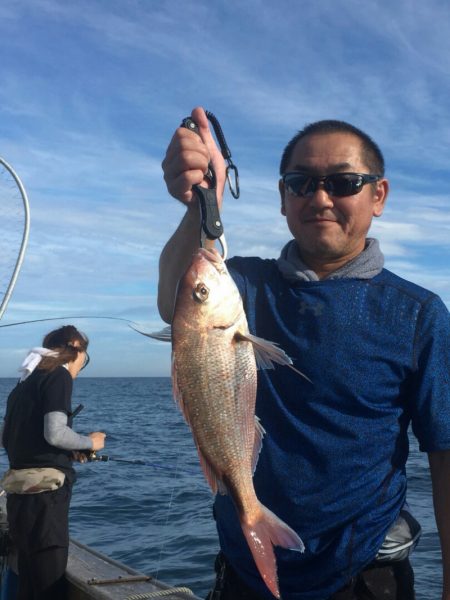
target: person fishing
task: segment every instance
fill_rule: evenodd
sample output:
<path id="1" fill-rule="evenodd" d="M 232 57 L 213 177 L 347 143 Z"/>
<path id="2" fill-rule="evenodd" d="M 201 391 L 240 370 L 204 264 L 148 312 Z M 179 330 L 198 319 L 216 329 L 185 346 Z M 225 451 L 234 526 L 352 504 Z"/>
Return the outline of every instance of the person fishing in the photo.
<path id="1" fill-rule="evenodd" d="M 419 527 L 406 507 L 408 432 L 410 423 L 422 451 L 428 453 L 433 489 L 434 509 L 442 547 L 443 579 L 442 600 L 450 600 L 450 334 L 450 318 L 446 306 L 437 295 L 386 270 L 378 241 L 367 236 L 373 218 L 382 216 L 389 190 L 381 150 L 366 133 L 346 122 L 325 119 L 306 126 L 291 139 L 281 156 L 279 188 L 282 213 L 294 238 L 286 243 L 277 259 L 265 260 L 255 257 L 233 257 L 226 264 L 242 296 L 250 333 L 277 343 L 310 381 L 283 367 L 259 371 L 256 412 L 266 433 L 254 475 L 254 485 L 259 499 L 303 538 L 305 553 L 275 547 L 281 596 L 285 600 L 414 600 L 414 576 L 408 556 L 417 541 Z M 217 198 L 221 206 L 225 177 L 224 161 L 209 130 L 204 110 L 196 107 L 191 114 L 200 135 L 183 127 L 176 129 L 162 164 L 168 193 L 186 205 L 186 214 L 161 253 L 158 302 L 161 319 L 171 323 L 178 283 L 199 245 L 199 205 L 192 186 L 204 185 L 209 163 L 214 167 Z M 221 550 L 216 562 L 217 580 L 209 596 L 210 600 L 260 600 L 273 598 L 259 574 L 241 530 L 233 502 L 228 495 L 216 495 L 214 509 Z M 403 527 L 406 542 L 390 553 L 385 551 L 396 531 Z"/>
<path id="2" fill-rule="evenodd" d="M 87 460 L 86 453 L 104 448 L 105 433 L 99 431 L 81 435 L 72 430 L 72 412 L 71 401 L 73 381 L 89 361 L 87 337 L 70 324 L 49 333 L 44 337 L 42 347 L 33 348 L 22 363 L 20 380 L 8 397 L 2 436 L 2 442 L 8 456 L 10 467 L 0 483 L 7 493 L 7 513 L 10 536 L 18 555 L 18 600 L 54 600 L 64 598 L 64 575 L 68 558 L 69 534 L 68 517 L 72 488 L 75 478 L 75 471 L 72 466 L 73 459 L 83 462 Z"/>

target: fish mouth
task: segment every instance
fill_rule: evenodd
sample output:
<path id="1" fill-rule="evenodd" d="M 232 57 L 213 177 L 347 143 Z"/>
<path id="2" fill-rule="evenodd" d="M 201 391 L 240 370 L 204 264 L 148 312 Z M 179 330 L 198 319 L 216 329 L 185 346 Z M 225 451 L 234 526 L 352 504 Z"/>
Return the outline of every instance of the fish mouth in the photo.
<path id="1" fill-rule="evenodd" d="M 209 249 L 205 248 L 199 248 L 195 255 L 194 260 L 197 258 L 200 260 L 205 260 L 217 270 L 221 274 L 226 273 L 226 269 L 224 261 L 222 257 L 218 251 L 214 248 Z"/>

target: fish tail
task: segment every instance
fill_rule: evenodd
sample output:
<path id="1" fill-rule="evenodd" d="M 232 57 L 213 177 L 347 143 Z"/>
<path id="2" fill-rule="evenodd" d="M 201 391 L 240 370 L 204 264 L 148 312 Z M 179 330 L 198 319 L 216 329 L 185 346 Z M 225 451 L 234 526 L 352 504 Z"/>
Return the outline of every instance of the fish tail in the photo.
<path id="1" fill-rule="evenodd" d="M 273 546 L 280 546 L 287 549 L 303 552 L 305 548 L 301 538 L 284 522 L 268 509 L 260 504 L 260 515 L 256 521 L 249 522 L 241 521 L 241 526 L 260 575 L 269 589 L 276 598 L 280 598 L 275 555 L 274 556 Z"/>

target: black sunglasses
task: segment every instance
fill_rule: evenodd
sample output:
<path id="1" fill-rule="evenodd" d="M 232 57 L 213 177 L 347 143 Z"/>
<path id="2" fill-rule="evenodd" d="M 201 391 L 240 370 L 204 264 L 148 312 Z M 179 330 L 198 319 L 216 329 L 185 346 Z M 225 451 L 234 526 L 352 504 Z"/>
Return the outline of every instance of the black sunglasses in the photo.
<path id="1" fill-rule="evenodd" d="M 89 355 L 85 350 L 85 356 L 84 363 L 80 370 L 82 370 L 87 367 L 88 363 L 89 365 L 90 359 Z"/>
<path id="2" fill-rule="evenodd" d="M 324 176 L 313 176 L 309 174 L 301 172 L 288 172 L 283 175 L 282 179 L 289 193 L 301 197 L 309 197 L 313 195 L 318 188 L 319 183 L 323 182 L 323 186 L 325 190 L 330 196 L 341 197 L 354 195 L 359 193 L 365 184 L 375 182 L 382 178 L 380 175 L 365 174 L 357 173 L 336 173 Z"/>

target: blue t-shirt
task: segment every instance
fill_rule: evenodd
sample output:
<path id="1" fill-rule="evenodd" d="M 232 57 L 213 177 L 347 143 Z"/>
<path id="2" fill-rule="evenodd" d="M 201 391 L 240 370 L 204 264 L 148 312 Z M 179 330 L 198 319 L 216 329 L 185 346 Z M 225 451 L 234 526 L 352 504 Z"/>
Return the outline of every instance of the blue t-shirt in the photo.
<path id="1" fill-rule="evenodd" d="M 241 293 L 251 333 L 277 343 L 292 359 L 295 367 L 307 375 L 312 384 L 285 366 L 259 371 L 256 413 L 267 432 L 253 479 L 258 499 L 295 530 L 305 542 L 305 554 L 275 548 L 281 594 L 284 600 L 323 600 L 339 589 L 356 573 L 373 560 L 389 528 L 396 518 L 405 500 L 406 490 L 405 464 L 408 456 L 407 430 L 410 422 L 424 452 L 450 449 L 449 347 L 450 333 L 449 312 L 438 296 L 385 270 L 371 280 L 345 279 L 292 283 L 282 277 L 274 260 L 236 257 L 228 261 L 228 267 Z M 215 511 L 222 550 L 241 578 L 264 598 L 273 598 L 258 574 L 239 524 L 236 511 L 229 496 L 216 496 Z"/>

